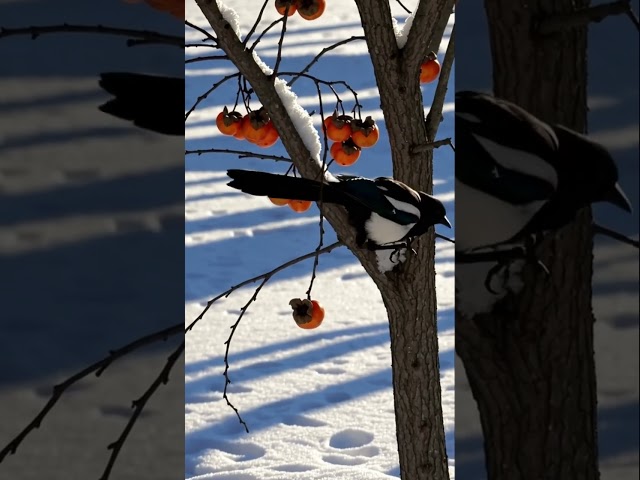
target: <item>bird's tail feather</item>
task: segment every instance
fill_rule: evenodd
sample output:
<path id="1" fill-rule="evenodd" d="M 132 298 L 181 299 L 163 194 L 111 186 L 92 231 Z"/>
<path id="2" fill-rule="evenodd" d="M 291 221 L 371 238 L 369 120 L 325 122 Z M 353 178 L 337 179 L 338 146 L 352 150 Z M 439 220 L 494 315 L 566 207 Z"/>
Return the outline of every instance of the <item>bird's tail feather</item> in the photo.
<path id="1" fill-rule="evenodd" d="M 166 101 L 172 98 L 183 98 L 184 84 L 184 79 L 123 72 L 101 73 L 99 84 L 101 88 L 110 93 L 115 97 L 99 107 L 101 111 L 125 120 L 131 121 L 139 127 L 170 135 L 184 135 L 184 122 L 182 116 L 184 112 L 184 106 L 182 100 L 178 102 Z"/>
<path id="2" fill-rule="evenodd" d="M 347 200 L 344 194 L 326 183 L 322 186 L 320 182 L 308 179 L 274 174 L 264 172 L 232 169 L 226 173 L 233 179 L 228 185 L 249 194 L 259 196 L 268 196 L 274 198 L 281 198 L 298 200 L 319 201 L 322 192 L 322 201 L 326 203 L 334 203 L 343 204 Z"/>

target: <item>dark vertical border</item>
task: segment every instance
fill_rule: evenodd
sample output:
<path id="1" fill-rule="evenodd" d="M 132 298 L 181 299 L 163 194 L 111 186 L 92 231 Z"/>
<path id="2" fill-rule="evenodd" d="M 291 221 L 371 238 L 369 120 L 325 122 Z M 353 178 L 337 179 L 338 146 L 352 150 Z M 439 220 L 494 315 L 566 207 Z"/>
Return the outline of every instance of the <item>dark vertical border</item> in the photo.
<path id="1" fill-rule="evenodd" d="M 0 449 L 4 448 L 44 407 L 56 384 L 139 337 L 182 322 L 184 303 L 184 137 L 156 134 L 100 112 L 97 108 L 111 97 L 98 86 L 99 73 L 112 71 L 148 73 L 184 78 L 184 51 L 174 46 L 151 44 L 126 47 L 127 36 L 61 33 L 41 36 L 33 40 L 25 34 L 0 39 L 0 179 Z M 14 453 L 0 462 L 0 479 L 97 479 L 103 474 L 111 453 L 106 446 L 119 438 L 133 411 L 131 402 L 141 396 L 161 371 L 168 357 L 183 340 L 180 334 L 116 360 L 98 379 L 92 373 L 68 389 L 38 428 L 29 434 Z M 166 385 L 161 385 L 144 410 L 123 447 L 110 477 L 114 479 L 178 479 L 184 475 L 184 361 L 179 357 Z M 61 2 L 0 2 L 0 27 L 15 28 L 36 25 L 87 24 L 156 31 L 183 38 L 183 21 L 145 5 L 115 0 L 93 2 L 62 0 Z M 162 92 L 157 102 L 177 102 L 183 106 L 184 92 Z"/>

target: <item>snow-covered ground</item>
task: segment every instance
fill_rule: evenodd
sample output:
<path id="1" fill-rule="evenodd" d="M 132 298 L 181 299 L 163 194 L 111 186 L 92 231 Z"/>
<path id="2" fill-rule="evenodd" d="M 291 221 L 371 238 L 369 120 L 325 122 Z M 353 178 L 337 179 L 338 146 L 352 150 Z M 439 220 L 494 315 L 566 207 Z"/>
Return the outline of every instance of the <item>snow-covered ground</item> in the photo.
<path id="1" fill-rule="evenodd" d="M 317 330 L 299 330 L 292 318 L 288 300 L 304 296 L 311 274 L 312 260 L 302 262 L 278 274 L 264 287 L 243 318 L 230 347 L 230 398 L 251 430 L 247 434 L 222 397 L 225 342 L 242 306 L 250 299 L 256 285 L 245 287 L 216 303 L 187 337 L 185 377 L 185 416 L 186 478 L 255 479 L 368 479 L 399 478 L 399 470 L 393 406 L 388 325 L 379 292 L 354 257 L 343 247 L 321 257 L 313 295 L 326 309 L 325 321 Z M 225 170 L 232 167 L 283 173 L 289 164 L 217 154 L 186 158 L 186 321 L 190 321 L 200 313 L 207 300 L 235 284 L 315 249 L 319 237 L 317 207 L 298 215 L 286 207 L 274 207 L 267 199 L 248 196 L 226 186 Z M 373 115 L 381 129 L 381 140 L 351 168 L 334 167 L 334 172 L 375 176 L 392 175 L 389 148 L 371 66 L 364 42 L 354 42 L 323 57 L 310 72 L 326 80 L 346 80 L 358 91 L 364 115 Z M 330 1 L 322 18 L 310 23 L 295 15 L 288 20 L 281 71 L 298 71 L 325 46 L 362 32 L 354 3 Z M 454 471 L 454 410 L 453 247 L 438 241 L 436 259 L 441 375 L 445 424 L 452 479 Z M 210 148 L 248 149 L 249 144 L 217 135 L 214 118 L 224 105 L 233 106 L 237 83 L 232 81 L 212 94 L 191 117 L 186 129 L 187 149 Z M 191 63 L 187 71 L 187 107 L 219 78 L 234 71 L 230 63 Z M 453 153 L 442 147 L 435 154 L 435 194 L 444 201 L 453 223 Z M 318 111 L 314 85 L 301 80 L 293 86 L 304 109 Z M 246 33 L 258 12 L 241 0 L 225 1 L 239 13 L 241 30 Z M 273 66 L 279 30 L 267 33 L 257 52 L 268 65 Z M 453 87 L 449 90 L 440 137 L 453 136 Z M 203 27 L 207 24 L 194 1 L 187 3 L 187 19 Z M 262 26 L 277 19 L 274 7 L 268 4 Z M 394 14 L 401 24 L 407 15 L 392 1 Z M 264 153 L 287 155 L 280 142 Z M 435 83 L 423 88 L 426 100 L 432 98 Z M 203 35 L 187 30 L 188 40 L 200 40 Z M 335 240 L 335 234 L 328 228 L 325 245 Z M 203 54 L 203 49 L 189 49 L 188 56 Z M 440 60 L 444 55 L 446 40 L 441 47 Z"/>

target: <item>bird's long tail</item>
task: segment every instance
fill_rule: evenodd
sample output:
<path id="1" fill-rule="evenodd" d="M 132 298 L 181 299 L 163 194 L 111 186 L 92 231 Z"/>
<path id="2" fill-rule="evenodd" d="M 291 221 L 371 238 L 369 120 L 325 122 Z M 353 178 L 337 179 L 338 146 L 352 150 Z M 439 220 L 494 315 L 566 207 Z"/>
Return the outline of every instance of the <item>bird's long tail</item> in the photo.
<path id="1" fill-rule="evenodd" d="M 184 79 L 133 73 L 115 72 L 101 74 L 99 85 L 115 97 L 99 107 L 101 111 L 125 120 L 131 121 L 137 126 L 160 133 L 171 135 L 184 135 L 184 102 Z"/>
<path id="2" fill-rule="evenodd" d="M 268 196 L 274 198 L 281 198 L 298 200 L 319 201 L 322 192 L 322 202 L 344 204 L 349 200 L 340 190 L 326 183 L 322 187 L 320 182 L 308 179 L 274 174 L 264 172 L 232 169 L 227 172 L 232 181 L 228 185 L 249 194 L 259 196 Z"/>

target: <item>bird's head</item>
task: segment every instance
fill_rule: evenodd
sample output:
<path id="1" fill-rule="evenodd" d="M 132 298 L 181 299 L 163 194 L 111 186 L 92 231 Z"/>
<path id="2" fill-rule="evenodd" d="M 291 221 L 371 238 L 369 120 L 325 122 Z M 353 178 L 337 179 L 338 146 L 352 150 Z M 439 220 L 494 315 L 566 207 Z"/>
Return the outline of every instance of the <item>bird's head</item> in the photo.
<path id="1" fill-rule="evenodd" d="M 451 229 L 451 225 L 446 216 L 446 210 L 443 203 L 439 200 L 432 196 L 423 192 L 418 192 L 423 206 L 421 214 L 421 221 L 425 222 L 430 225 L 442 224 Z"/>
<path id="2" fill-rule="evenodd" d="M 559 166 L 564 174 L 572 176 L 572 183 L 576 188 L 575 194 L 583 198 L 587 203 L 602 202 L 608 202 L 628 212 L 632 212 L 632 207 L 628 198 L 618 183 L 618 171 L 614 160 L 609 152 L 600 144 L 583 135 L 561 126 L 554 126 L 554 131 L 558 137 L 560 148 L 560 157 L 563 165 Z"/>

